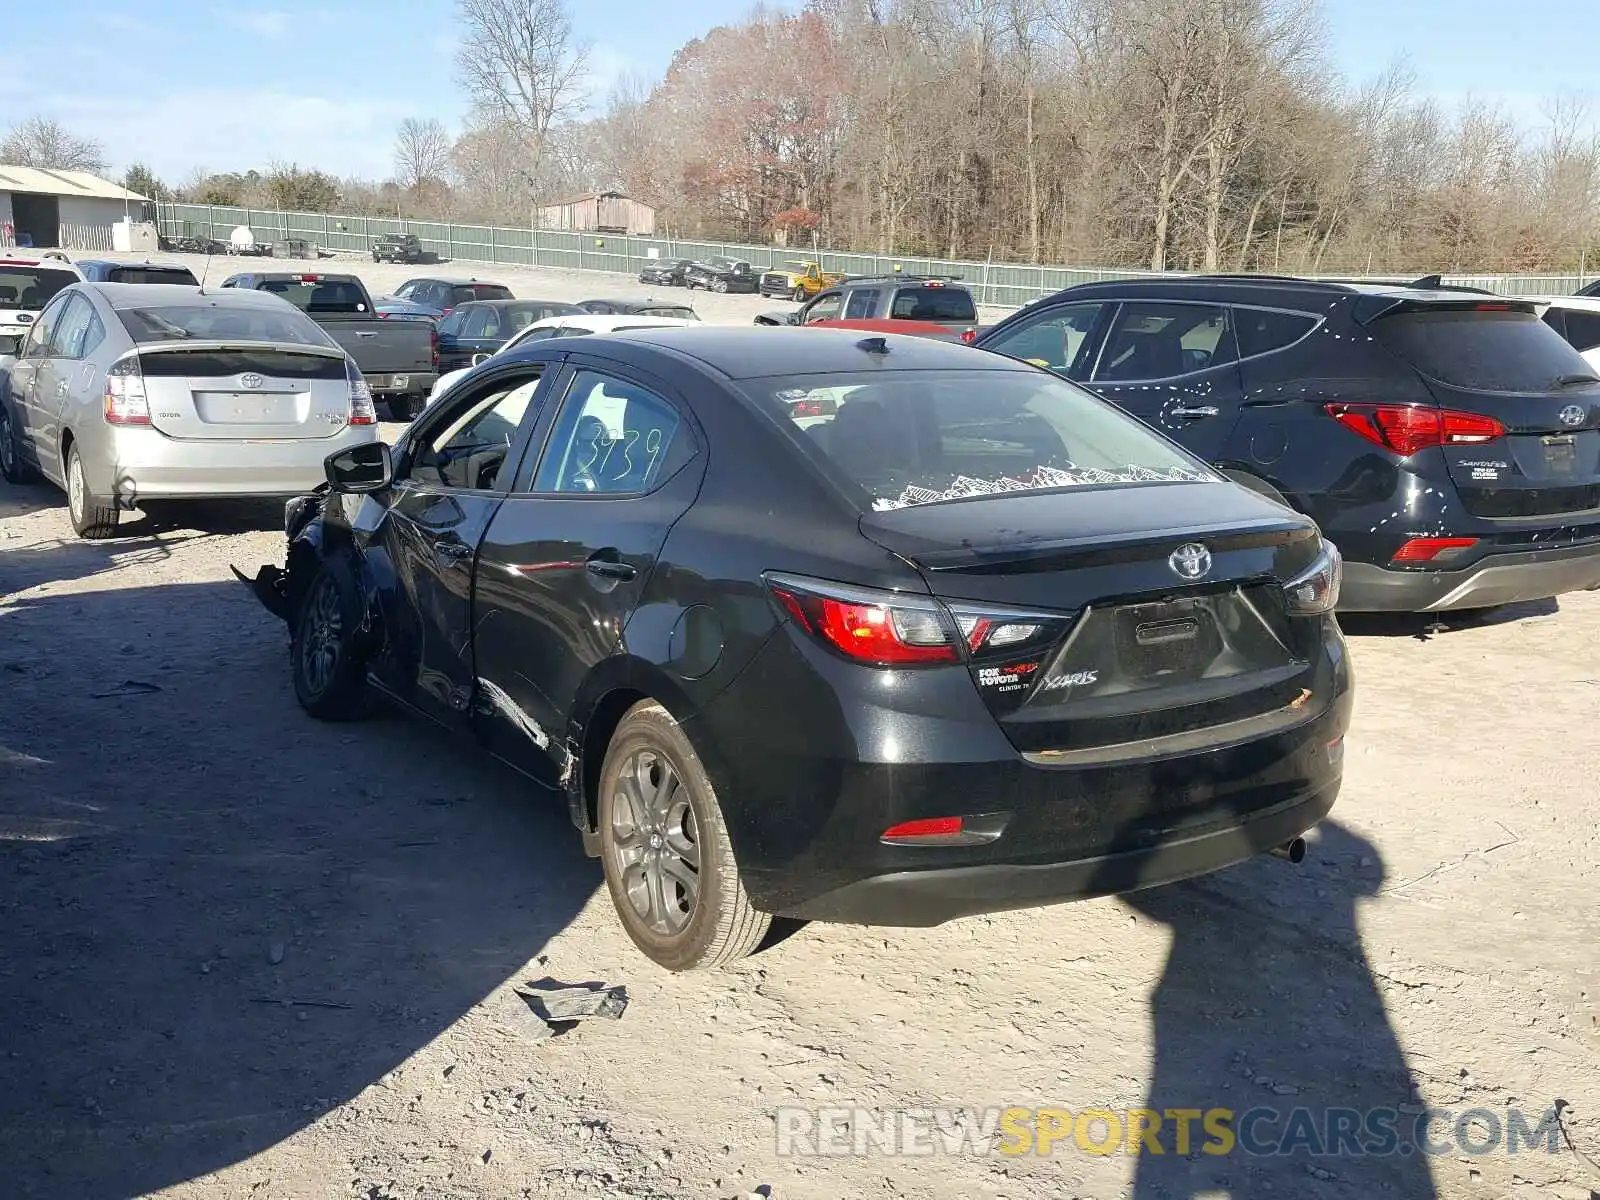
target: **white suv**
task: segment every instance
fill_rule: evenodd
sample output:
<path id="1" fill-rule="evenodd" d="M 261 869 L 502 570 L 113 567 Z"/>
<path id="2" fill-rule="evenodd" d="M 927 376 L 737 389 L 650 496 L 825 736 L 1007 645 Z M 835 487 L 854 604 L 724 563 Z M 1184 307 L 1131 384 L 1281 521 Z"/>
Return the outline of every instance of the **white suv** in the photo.
<path id="1" fill-rule="evenodd" d="M 18 252 L 8 247 L 0 249 L 0 355 L 18 354 L 23 340 L 44 306 L 62 289 L 83 280 L 82 272 L 63 256 L 55 254 L 38 255 Z"/>
<path id="2" fill-rule="evenodd" d="M 1600 297 L 1574 296 L 1542 296 L 1532 298 L 1537 304 L 1548 305 L 1541 318 L 1564 337 L 1600 375 Z"/>

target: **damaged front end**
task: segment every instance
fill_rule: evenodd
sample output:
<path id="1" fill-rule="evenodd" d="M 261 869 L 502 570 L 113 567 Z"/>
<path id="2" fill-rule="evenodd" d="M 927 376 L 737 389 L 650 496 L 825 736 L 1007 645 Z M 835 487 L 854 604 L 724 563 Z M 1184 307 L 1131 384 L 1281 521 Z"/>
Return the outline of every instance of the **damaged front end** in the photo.
<path id="1" fill-rule="evenodd" d="M 294 600 L 291 576 L 301 556 L 296 554 L 296 545 L 320 516 L 331 489 L 325 483 L 311 493 L 294 497 L 286 502 L 284 524 L 287 547 L 285 568 L 267 564 L 260 567 L 254 578 L 248 577 L 235 566 L 230 567 L 236 577 L 245 585 L 267 610 L 287 623 L 292 623 Z"/>

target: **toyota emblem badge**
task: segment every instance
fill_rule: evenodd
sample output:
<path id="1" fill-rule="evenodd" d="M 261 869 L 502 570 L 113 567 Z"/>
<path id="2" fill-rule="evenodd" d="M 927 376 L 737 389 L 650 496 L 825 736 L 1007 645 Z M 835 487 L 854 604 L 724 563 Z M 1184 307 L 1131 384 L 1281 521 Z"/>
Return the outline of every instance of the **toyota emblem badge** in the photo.
<path id="1" fill-rule="evenodd" d="M 1180 546 L 1169 556 L 1169 566 L 1180 578 L 1190 581 L 1198 581 L 1208 574 L 1212 566 L 1212 555 L 1206 547 L 1196 542 Z"/>
<path id="2" fill-rule="evenodd" d="M 254 373 L 244 373 L 239 378 L 239 383 L 242 389 L 251 390 L 259 389 L 265 381 L 261 375 Z"/>

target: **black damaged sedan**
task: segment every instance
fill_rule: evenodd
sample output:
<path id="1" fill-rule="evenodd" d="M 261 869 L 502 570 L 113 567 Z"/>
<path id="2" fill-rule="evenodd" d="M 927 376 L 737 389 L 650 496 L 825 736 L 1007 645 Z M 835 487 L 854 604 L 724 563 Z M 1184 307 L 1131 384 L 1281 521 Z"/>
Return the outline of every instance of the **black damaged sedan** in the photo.
<path id="1" fill-rule="evenodd" d="M 1352 681 L 1335 618 L 1341 560 L 1309 520 L 1238 486 L 1106 402 L 1047 372 L 978 350 L 912 337 L 705 327 L 550 340 L 484 363 L 389 446 L 357 447 L 328 459 L 329 485 L 287 506 L 287 567 L 264 567 L 253 588 L 290 625 L 293 683 L 302 706 L 319 719 L 355 719 L 378 696 L 455 729 L 563 798 L 587 850 L 598 856 L 623 926 L 648 957 L 673 970 L 729 962 L 757 948 L 773 916 L 923 926 L 970 914 L 1131 890 L 1218 869 L 1267 850 L 1296 854 L 1338 792 Z"/>

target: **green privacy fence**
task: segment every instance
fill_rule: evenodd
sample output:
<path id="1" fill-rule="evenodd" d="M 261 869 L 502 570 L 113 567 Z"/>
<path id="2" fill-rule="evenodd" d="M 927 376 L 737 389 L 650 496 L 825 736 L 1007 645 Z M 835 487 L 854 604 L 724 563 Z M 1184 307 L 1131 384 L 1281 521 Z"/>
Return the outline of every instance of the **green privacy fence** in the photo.
<path id="1" fill-rule="evenodd" d="M 637 273 L 644 265 L 664 260 L 720 255 L 746 260 L 762 271 L 804 257 L 819 260 L 824 271 L 859 274 L 891 272 L 960 276 L 983 304 L 1010 308 L 1076 284 L 1149 276 L 1146 271 L 950 260 L 678 240 L 327 214 L 164 203 L 157 208 L 160 231 L 168 237 L 212 237 L 225 242 L 234 227 L 249 226 L 257 241 L 304 240 L 327 251 L 367 254 L 375 237 L 406 232 L 417 236 L 427 251 L 445 261 Z M 1558 274 L 1445 276 L 1445 281 L 1508 295 L 1571 294 L 1590 278 Z"/>

